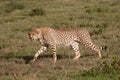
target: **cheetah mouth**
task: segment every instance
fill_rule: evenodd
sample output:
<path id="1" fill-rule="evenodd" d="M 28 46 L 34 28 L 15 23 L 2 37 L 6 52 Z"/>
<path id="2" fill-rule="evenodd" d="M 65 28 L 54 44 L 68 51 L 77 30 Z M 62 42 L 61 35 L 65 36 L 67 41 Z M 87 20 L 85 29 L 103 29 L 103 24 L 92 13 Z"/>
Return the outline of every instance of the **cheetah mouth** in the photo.
<path id="1" fill-rule="evenodd" d="M 32 42 L 34 39 L 30 37 L 29 38 Z"/>

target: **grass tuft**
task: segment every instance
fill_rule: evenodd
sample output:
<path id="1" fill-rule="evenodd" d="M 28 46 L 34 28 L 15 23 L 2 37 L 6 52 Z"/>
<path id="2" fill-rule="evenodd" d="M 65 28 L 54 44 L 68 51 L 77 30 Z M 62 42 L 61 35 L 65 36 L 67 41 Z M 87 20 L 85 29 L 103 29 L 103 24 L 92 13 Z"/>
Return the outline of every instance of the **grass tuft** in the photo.
<path id="1" fill-rule="evenodd" d="M 29 16 L 41 16 L 45 15 L 45 10 L 42 8 L 35 8 L 34 10 L 33 8 L 29 14 Z"/>
<path id="2" fill-rule="evenodd" d="M 106 60 L 101 63 L 101 65 L 100 65 L 97 67 L 96 67 L 84 72 L 82 75 L 85 76 L 94 76 L 95 77 L 99 75 L 100 74 L 107 74 L 114 75 L 120 73 L 120 61 L 119 57 L 114 57 L 113 56 L 112 61 Z"/>
<path id="3" fill-rule="evenodd" d="M 6 6 L 6 7 L 4 11 L 7 13 L 14 12 L 12 11 L 19 10 L 23 10 L 25 7 L 23 3 L 15 1 L 10 1 Z"/>

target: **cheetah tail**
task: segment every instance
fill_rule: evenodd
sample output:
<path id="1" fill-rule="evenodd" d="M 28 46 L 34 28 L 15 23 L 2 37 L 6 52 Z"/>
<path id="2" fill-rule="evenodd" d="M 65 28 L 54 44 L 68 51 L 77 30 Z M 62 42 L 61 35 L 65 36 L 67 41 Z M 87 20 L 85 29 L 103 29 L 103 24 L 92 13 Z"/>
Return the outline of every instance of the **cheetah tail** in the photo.
<path id="1" fill-rule="evenodd" d="M 103 50 L 107 50 L 107 46 L 101 46 L 100 49 Z"/>

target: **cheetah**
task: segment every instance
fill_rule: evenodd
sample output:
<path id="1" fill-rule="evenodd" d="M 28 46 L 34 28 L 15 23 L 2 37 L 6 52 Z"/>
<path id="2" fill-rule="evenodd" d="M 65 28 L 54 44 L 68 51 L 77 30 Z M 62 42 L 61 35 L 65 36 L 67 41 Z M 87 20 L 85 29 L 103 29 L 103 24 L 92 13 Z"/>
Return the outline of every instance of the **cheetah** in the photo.
<path id="1" fill-rule="evenodd" d="M 57 59 L 56 51 L 56 47 L 60 45 L 69 46 L 71 46 L 74 52 L 75 56 L 73 59 L 74 60 L 78 59 L 81 55 L 80 54 L 79 48 L 79 44 L 83 44 L 85 47 L 89 48 L 94 51 L 97 52 L 97 53 L 100 59 L 102 57 L 101 54 L 101 50 L 103 50 L 107 48 L 102 46 L 100 47 L 98 46 L 93 43 L 90 37 L 90 36 L 89 32 L 85 29 L 76 29 L 64 30 L 54 29 L 50 27 L 40 27 L 40 28 L 33 30 L 28 33 L 29 37 L 29 38 L 31 41 L 36 40 L 38 40 L 41 46 L 39 50 L 37 51 L 35 55 L 34 54 L 33 63 L 36 59 L 37 61 L 38 56 L 44 52 L 49 46 L 53 52 L 53 56 L 54 62 L 55 64 Z"/>

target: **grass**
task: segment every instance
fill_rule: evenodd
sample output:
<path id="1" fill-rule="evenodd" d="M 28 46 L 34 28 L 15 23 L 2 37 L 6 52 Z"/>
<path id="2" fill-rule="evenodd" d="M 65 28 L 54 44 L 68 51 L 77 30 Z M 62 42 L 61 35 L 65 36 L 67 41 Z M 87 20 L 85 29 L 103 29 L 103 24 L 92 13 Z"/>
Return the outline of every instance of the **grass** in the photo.
<path id="1" fill-rule="evenodd" d="M 12 12 L 16 10 L 20 10 L 24 9 L 24 4 L 16 1 L 17 2 L 10 0 L 12 1 L 7 2 L 9 3 L 5 5 L 5 7 L 4 11 L 7 13 L 8 13 Z"/>
<path id="2" fill-rule="evenodd" d="M 120 58 L 119 60 L 120 54 L 120 10 L 119 12 L 120 6 L 120 1 L 118 0 L 88 0 L 90 1 L 82 0 L 49 0 L 43 1 L 45 0 L 1 0 L 0 3 L 0 35 L 1 33 L 0 40 L 0 80 L 56 80 L 119 80 L 120 78 Z M 80 59 L 75 61 L 72 60 L 73 55 L 73 51 L 69 48 L 60 48 L 57 50 L 58 56 L 58 58 L 56 66 L 53 66 L 52 60 L 52 53 L 50 49 L 45 52 L 45 54 L 41 55 L 37 61 L 33 64 L 28 64 L 27 61 L 33 58 L 34 53 L 38 50 L 39 46 L 38 42 L 36 41 L 30 42 L 27 35 L 30 30 L 37 28 L 40 26 L 44 26 L 44 25 L 59 29 L 64 28 L 68 29 L 69 28 L 85 28 L 89 31 L 94 42 L 98 45 L 105 45 L 109 48 L 105 51 L 102 51 L 102 54 L 103 58 L 98 60 L 96 59 L 97 55 L 89 49 L 85 49 L 81 44 L 80 49 L 81 55 L 82 55 Z"/>
<path id="3" fill-rule="evenodd" d="M 41 8 L 35 8 L 37 9 L 33 9 L 29 14 L 29 16 L 40 16 L 45 15 L 45 10 Z"/>

